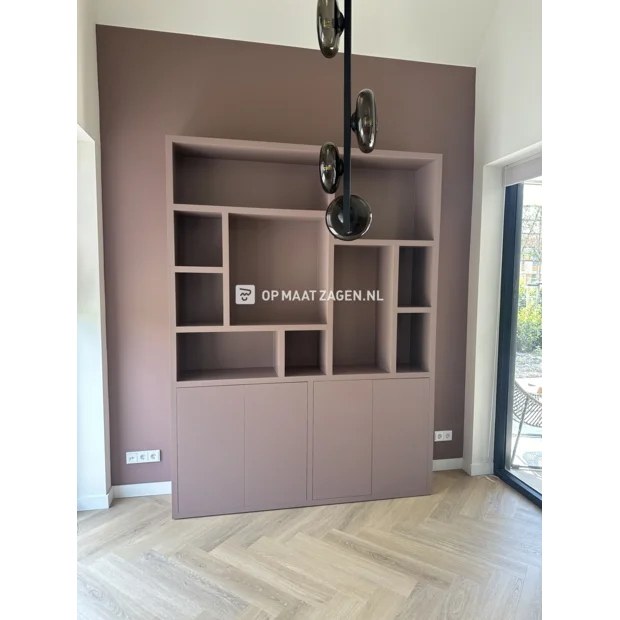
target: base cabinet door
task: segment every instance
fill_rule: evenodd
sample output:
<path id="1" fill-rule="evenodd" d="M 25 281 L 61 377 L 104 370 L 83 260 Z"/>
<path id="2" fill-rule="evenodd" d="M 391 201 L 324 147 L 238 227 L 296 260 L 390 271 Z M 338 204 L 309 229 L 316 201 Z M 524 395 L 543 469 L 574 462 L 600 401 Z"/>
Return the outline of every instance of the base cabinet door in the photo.
<path id="1" fill-rule="evenodd" d="M 357 381 L 332 381 L 318 382 L 314 384 L 313 448 L 313 500 L 364 496 L 371 494 L 372 432 L 372 383 L 369 379 Z"/>
<path id="2" fill-rule="evenodd" d="M 373 495 L 383 497 L 413 496 L 429 493 L 430 468 L 431 464 L 430 453 L 432 446 L 432 431 L 430 427 L 430 379 L 387 379 L 373 381 L 373 460 L 372 473 Z"/>
<path id="3" fill-rule="evenodd" d="M 238 511 L 244 509 L 244 386 L 227 386 L 223 387 L 205 387 L 177 389 L 177 488 L 179 512 L 182 516 L 204 515 Z"/>
<path id="4" fill-rule="evenodd" d="M 245 387 L 245 504 L 247 508 L 270 508 L 303 503 L 307 498 L 307 423 L 308 383 L 289 383 L 285 384 L 251 385 Z"/>

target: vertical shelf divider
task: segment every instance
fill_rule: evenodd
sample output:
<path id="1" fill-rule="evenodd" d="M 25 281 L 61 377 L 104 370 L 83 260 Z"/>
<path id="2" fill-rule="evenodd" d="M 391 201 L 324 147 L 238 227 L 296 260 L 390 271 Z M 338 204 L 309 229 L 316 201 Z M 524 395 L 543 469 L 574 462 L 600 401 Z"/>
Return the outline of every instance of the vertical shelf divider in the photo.
<path id="1" fill-rule="evenodd" d="M 230 301 L 231 297 L 230 292 L 230 246 L 229 223 L 229 216 L 228 212 L 222 212 L 222 256 L 223 276 L 222 280 L 223 288 L 223 326 L 231 326 L 230 314 Z"/>
<path id="2" fill-rule="evenodd" d="M 396 372 L 396 307 L 398 260 L 398 249 L 395 245 L 382 248 L 379 255 L 379 292 L 383 300 L 377 307 L 377 327 L 378 331 L 377 346 L 377 353 L 379 362 L 383 369 L 390 373 Z"/>
<path id="3" fill-rule="evenodd" d="M 274 332 L 275 346 L 275 357 L 274 364 L 277 376 L 281 378 L 285 377 L 285 330 L 282 328 Z"/>
<path id="4" fill-rule="evenodd" d="M 334 282 L 334 247 L 333 238 L 326 227 L 322 227 L 322 231 L 319 237 L 319 247 L 318 251 L 319 269 L 319 295 L 324 291 L 328 294 L 333 290 Z M 320 363 L 322 372 L 327 376 L 333 376 L 333 306 L 334 302 L 326 299 L 322 304 L 322 317 L 327 327 L 325 331 L 320 335 L 321 341 L 321 356 Z M 327 207 L 332 198 L 330 195 L 326 195 L 326 202 L 325 207 Z"/>

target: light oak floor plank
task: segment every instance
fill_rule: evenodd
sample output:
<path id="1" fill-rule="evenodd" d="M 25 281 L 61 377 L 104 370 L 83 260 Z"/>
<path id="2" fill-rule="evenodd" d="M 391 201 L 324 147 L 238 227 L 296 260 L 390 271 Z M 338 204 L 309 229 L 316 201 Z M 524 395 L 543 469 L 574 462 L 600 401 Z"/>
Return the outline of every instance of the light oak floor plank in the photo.
<path id="1" fill-rule="evenodd" d="M 469 477 L 462 471 L 435 472 L 431 496 L 172 521 L 169 496 L 117 500 L 109 510 L 77 513 L 78 618 L 85 620 L 168 620 L 526 620 L 542 618 L 542 515 L 540 510 L 493 476 Z"/>

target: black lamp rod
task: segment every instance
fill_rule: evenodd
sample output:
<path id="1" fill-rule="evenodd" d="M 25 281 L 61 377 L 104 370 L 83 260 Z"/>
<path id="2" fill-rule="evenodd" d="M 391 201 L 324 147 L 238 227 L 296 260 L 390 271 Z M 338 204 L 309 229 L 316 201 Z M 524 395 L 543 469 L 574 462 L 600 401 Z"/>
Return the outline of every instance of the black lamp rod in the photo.
<path id="1" fill-rule="evenodd" d="M 343 194 L 344 202 L 344 209 L 343 214 L 344 222 L 344 229 L 349 232 L 351 228 L 350 213 L 351 181 L 351 72 L 351 50 L 352 28 L 352 0 L 345 0 L 345 27 L 344 32 L 345 38 L 344 61 L 344 175 L 344 190 Z"/>

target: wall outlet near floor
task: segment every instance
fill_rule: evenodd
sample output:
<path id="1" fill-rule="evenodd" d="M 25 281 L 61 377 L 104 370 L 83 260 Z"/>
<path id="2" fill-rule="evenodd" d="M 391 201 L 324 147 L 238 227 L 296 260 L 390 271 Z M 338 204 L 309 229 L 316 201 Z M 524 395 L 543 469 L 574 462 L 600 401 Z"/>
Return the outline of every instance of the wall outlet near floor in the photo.
<path id="1" fill-rule="evenodd" d="M 450 430 L 444 430 L 442 431 L 435 431 L 434 434 L 434 442 L 451 441 L 452 439 L 452 431 Z"/>
<path id="2" fill-rule="evenodd" d="M 160 450 L 150 450 L 146 451 L 142 451 L 126 452 L 126 464 L 133 464 L 153 462 L 160 462 Z"/>

